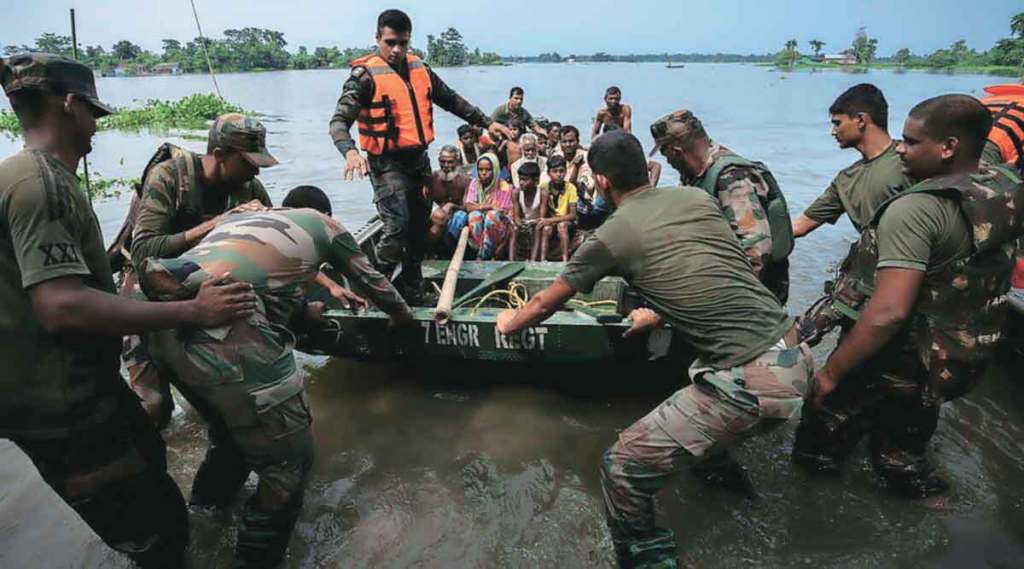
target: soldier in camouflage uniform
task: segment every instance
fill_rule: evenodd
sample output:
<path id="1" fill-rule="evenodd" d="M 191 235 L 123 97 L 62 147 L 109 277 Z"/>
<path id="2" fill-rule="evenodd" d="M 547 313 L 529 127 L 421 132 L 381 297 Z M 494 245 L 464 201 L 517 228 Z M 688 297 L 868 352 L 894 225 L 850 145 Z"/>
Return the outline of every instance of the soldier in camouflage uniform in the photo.
<path id="1" fill-rule="evenodd" d="M 180 491 L 167 473 L 165 444 L 119 373 L 120 339 L 123 335 L 186 325 L 218 326 L 252 312 L 256 301 L 248 284 L 204 286 L 195 300 L 169 303 L 141 303 L 117 297 L 98 222 L 75 173 L 81 157 L 90 152 L 97 119 L 113 111 L 98 99 L 91 70 L 64 57 L 46 54 L 22 54 L 0 61 L 0 82 L 24 131 L 26 148 L 0 163 L 0 301 L 5 315 L 0 320 L 0 355 L 5 367 L 0 376 L 0 437 L 11 439 L 30 458 L 47 484 L 111 547 L 126 554 L 144 568 L 181 568 L 188 539 L 188 517 Z"/>
<path id="2" fill-rule="evenodd" d="M 108 251 L 113 270 L 122 272 L 120 291 L 130 299 L 137 294 L 137 280 L 132 263 L 148 257 L 172 258 L 191 248 L 215 227 L 219 217 L 232 208 L 271 207 L 271 201 L 261 182 L 255 177 L 261 168 L 278 164 L 265 147 L 266 130 L 258 120 L 236 113 L 219 116 L 209 130 L 206 154 L 194 153 L 167 143 L 160 147 L 146 166 L 122 229 Z M 139 336 L 129 336 L 124 339 L 123 356 L 132 388 L 143 400 L 145 408 L 160 428 L 170 420 L 173 405 L 167 382 L 161 380 L 152 367 L 144 339 Z"/>
<path id="3" fill-rule="evenodd" d="M 295 337 L 287 328 L 303 315 L 303 294 L 325 261 L 348 278 L 352 286 L 398 320 L 409 321 L 409 308 L 383 275 L 374 270 L 349 233 L 339 223 L 313 209 L 284 209 L 230 214 L 193 249 L 173 259 L 149 258 L 138 265 L 141 286 L 150 299 L 171 300 L 191 297 L 209 275 L 229 271 L 234 279 L 253 284 L 261 303 L 254 317 L 226 328 L 169 330 L 149 335 L 153 360 L 162 375 L 172 382 L 209 424 L 210 447 L 193 481 L 191 505 L 224 507 L 234 499 L 251 470 L 259 474 L 259 486 L 244 508 L 236 549 L 236 567 L 275 567 L 283 557 L 300 507 L 314 453 L 311 414 L 293 352 Z"/>
<path id="4" fill-rule="evenodd" d="M 765 425 L 786 421 L 798 412 L 813 372 L 813 361 L 807 345 L 797 343 L 795 327 L 774 296 L 753 276 L 745 256 L 714 199 L 699 188 L 650 188 L 643 150 L 635 137 L 620 130 L 603 134 L 594 141 L 588 155 L 598 190 L 616 209 L 578 249 L 559 278 L 550 287 L 538 293 L 522 310 L 501 312 L 497 328 L 506 335 L 541 322 L 579 292 L 589 293 L 601 277 L 620 275 L 655 309 L 634 310 L 632 334 L 666 321 L 694 347 L 699 357 L 687 372 L 693 384 L 680 390 L 619 435 L 600 463 L 608 526 L 622 567 L 676 567 L 676 545 L 672 530 L 656 527 L 654 497 L 673 474 L 694 466 L 721 462 L 728 446 Z"/>
<path id="5" fill-rule="evenodd" d="M 1021 235 L 1024 194 L 1020 179 L 1012 171 L 978 165 L 992 118 L 978 100 L 965 95 L 947 95 L 924 101 L 911 110 L 897 151 L 909 176 L 920 182 L 882 204 L 844 265 L 831 300 L 833 309 L 846 317 L 839 345 L 816 375 L 814 397 L 805 405 L 793 452 L 798 464 L 837 473 L 841 461 L 867 433 L 874 467 L 892 491 L 914 499 L 944 492 L 949 485 L 935 473 L 926 456 L 926 445 L 936 429 L 940 405 L 969 391 L 982 377 L 1002 328 L 1016 239 Z"/>
<path id="6" fill-rule="evenodd" d="M 377 253 L 381 271 L 390 277 L 401 262 L 403 294 L 419 302 L 423 293 L 421 263 L 428 240 L 430 205 L 421 190 L 428 185 L 431 171 L 426 148 L 433 139 L 433 107 L 435 103 L 470 124 L 488 129 L 496 139 L 499 135 L 512 138 L 508 127 L 493 121 L 449 87 L 424 63 L 408 51 L 412 25 L 408 15 L 398 10 L 386 10 L 377 18 L 377 51 L 352 63 L 352 74 L 345 82 L 330 124 L 330 134 L 337 149 L 346 158 L 345 177 L 350 179 L 354 172 L 363 175 L 369 172 L 374 194 L 373 200 L 384 226 L 384 232 Z M 370 161 L 361 156 L 349 132 L 356 122 L 359 128 L 360 145 Z"/>
<path id="7" fill-rule="evenodd" d="M 784 197 L 774 177 L 764 164 L 747 160 L 711 140 L 697 117 L 687 110 L 679 110 L 661 118 L 651 125 L 651 132 L 656 144 L 650 155 L 660 151 L 672 167 L 680 173 L 683 184 L 700 187 L 716 198 L 749 260 L 757 277 L 785 306 L 789 289 L 789 267 L 788 256 L 793 248 L 792 226 Z"/>

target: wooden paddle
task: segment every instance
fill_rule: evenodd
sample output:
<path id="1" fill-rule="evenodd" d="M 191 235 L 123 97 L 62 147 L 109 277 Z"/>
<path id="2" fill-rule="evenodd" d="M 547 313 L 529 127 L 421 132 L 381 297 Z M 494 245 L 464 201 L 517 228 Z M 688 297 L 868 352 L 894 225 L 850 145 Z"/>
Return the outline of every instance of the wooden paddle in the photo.
<path id="1" fill-rule="evenodd" d="M 453 300 L 459 273 L 461 268 L 467 244 L 469 232 L 469 226 L 462 228 L 456 249 L 448 266 L 438 302 L 434 315 L 435 321 L 441 324 L 446 324 L 450 318 L 453 307 Z"/>
<path id="2" fill-rule="evenodd" d="M 525 262 L 511 262 L 492 273 L 475 287 L 455 300 L 452 308 L 457 308 L 486 289 L 503 281 L 513 278 L 526 268 Z"/>

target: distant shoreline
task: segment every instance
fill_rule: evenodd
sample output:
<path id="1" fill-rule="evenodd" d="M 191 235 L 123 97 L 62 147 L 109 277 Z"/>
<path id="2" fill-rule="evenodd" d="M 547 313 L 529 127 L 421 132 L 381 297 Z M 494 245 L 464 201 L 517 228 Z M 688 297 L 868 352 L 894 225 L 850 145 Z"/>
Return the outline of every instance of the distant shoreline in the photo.
<path id="1" fill-rule="evenodd" d="M 1020 78 L 1024 77 L 1024 67 L 1002 66 L 957 66 L 941 68 L 922 65 L 901 65 L 889 62 L 847 65 L 827 63 L 803 63 L 799 62 L 791 66 L 779 65 L 775 63 L 764 63 L 759 65 L 773 68 L 781 72 L 802 71 L 816 71 L 820 70 L 837 71 L 851 73 L 862 73 L 876 69 L 900 72 L 913 71 L 934 74 L 965 75 L 987 75 Z"/>

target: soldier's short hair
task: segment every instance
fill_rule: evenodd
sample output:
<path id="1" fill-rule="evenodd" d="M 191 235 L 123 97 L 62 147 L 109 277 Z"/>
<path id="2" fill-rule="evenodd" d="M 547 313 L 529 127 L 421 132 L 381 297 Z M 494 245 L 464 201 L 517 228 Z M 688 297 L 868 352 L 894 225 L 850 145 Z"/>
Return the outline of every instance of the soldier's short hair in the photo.
<path id="1" fill-rule="evenodd" d="M 324 191 L 315 186 L 307 185 L 302 185 L 294 188 L 287 194 L 282 203 L 282 207 L 295 208 L 310 208 L 329 216 L 332 216 L 332 208 L 330 200 Z"/>
<path id="2" fill-rule="evenodd" d="M 649 184 L 647 162 L 642 146 L 636 137 L 620 129 L 608 132 L 594 139 L 587 156 L 587 161 L 594 174 L 606 176 L 614 188 L 619 191 L 629 191 Z"/>
<path id="3" fill-rule="evenodd" d="M 874 124 L 883 130 L 887 130 L 888 104 L 881 90 L 869 83 L 862 83 L 845 90 L 833 103 L 829 109 L 829 114 L 845 114 L 851 117 L 859 113 L 864 113 L 869 116 Z"/>
<path id="4" fill-rule="evenodd" d="M 403 11 L 396 9 L 389 9 L 380 13 L 377 22 L 377 34 L 379 35 L 383 28 L 387 27 L 393 30 L 397 33 L 411 33 L 412 29 L 412 22 L 408 15 Z"/>
<path id="5" fill-rule="evenodd" d="M 516 86 L 515 86 L 510 89 L 509 94 L 509 99 L 517 94 L 522 95 L 524 95 L 524 91 L 522 87 Z"/>
<path id="6" fill-rule="evenodd" d="M 957 138 L 963 151 L 972 159 L 980 159 L 984 146 L 993 123 L 992 115 L 979 100 L 972 96 L 960 94 L 948 94 L 931 98 L 919 103 L 910 110 L 909 117 L 922 120 L 926 134 L 935 141 L 953 137 Z"/>

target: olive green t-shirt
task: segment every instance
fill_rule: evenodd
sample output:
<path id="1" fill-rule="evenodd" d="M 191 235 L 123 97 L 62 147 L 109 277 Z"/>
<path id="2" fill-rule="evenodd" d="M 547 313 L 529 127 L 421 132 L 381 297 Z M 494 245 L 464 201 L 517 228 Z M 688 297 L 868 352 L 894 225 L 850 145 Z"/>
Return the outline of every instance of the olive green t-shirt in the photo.
<path id="1" fill-rule="evenodd" d="M 41 438 L 61 436 L 76 425 L 110 411 L 108 395 L 124 385 L 119 373 L 120 338 L 80 334 L 52 334 L 43 329 L 34 312 L 28 291 L 34 285 L 61 277 L 79 277 L 87 286 L 111 293 L 115 291 L 99 225 L 88 201 L 80 190 L 78 177 L 62 163 L 45 152 L 26 149 L 0 163 L 0 307 L 0 360 L 4 363 L 0 376 L 0 436 Z"/>
<path id="2" fill-rule="evenodd" d="M 969 254 L 972 248 L 972 236 L 957 199 L 926 193 L 915 193 L 895 199 L 885 210 L 879 219 L 877 231 L 879 254 L 877 268 L 900 268 L 916 270 L 933 274 L 945 268 L 950 262 L 960 259 Z"/>
<path id="3" fill-rule="evenodd" d="M 893 141 L 883 153 L 870 160 L 861 159 L 837 174 L 823 194 L 819 197 L 804 211 L 804 215 L 816 222 L 833 224 L 837 222 L 844 213 L 848 215 L 851 222 L 858 231 L 863 231 L 872 219 L 879 206 L 887 200 L 913 184 L 902 171 L 900 158 L 895 150 L 897 142 Z"/>
<path id="4" fill-rule="evenodd" d="M 620 275 L 693 345 L 704 364 L 717 368 L 728 368 L 742 364 L 760 355 L 787 333 L 792 323 L 776 299 L 756 278 L 746 257 L 715 199 L 697 187 L 647 189 L 626 199 L 576 252 L 560 277 L 576 290 L 588 293 L 599 279 L 609 275 Z"/>

